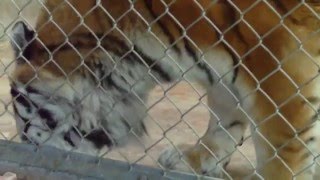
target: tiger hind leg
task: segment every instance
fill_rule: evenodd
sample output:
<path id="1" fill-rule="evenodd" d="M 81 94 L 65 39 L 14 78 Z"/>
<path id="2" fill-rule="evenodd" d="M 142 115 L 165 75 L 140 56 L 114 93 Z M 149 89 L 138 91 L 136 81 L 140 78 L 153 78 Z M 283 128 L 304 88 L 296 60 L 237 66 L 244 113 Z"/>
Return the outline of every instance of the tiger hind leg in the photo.
<path id="1" fill-rule="evenodd" d="M 320 137 L 320 128 L 318 120 L 318 111 L 320 103 L 320 95 L 318 90 L 320 85 L 318 74 L 318 67 L 312 61 L 298 57 L 297 59 L 290 59 L 283 64 L 283 72 L 277 72 L 264 81 L 261 87 L 262 91 L 257 94 L 255 106 L 260 108 L 255 108 L 255 119 L 256 123 L 252 130 L 252 134 L 257 155 L 257 171 L 260 176 L 267 180 L 272 179 L 278 180 L 298 179 L 305 180 L 312 179 L 315 172 L 315 159 L 319 148 L 317 144 Z M 308 71 L 297 71 L 297 67 L 303 69 Z"/>
<path id="2" fill-rule="evenodd" d="M 303 99 L 298 98 L 294 98 L 286 108 L 290 109 L 291 113 L 295 115 L 294 119 L 287 119 L 285 115 L 277 115 L 259 123 L 254 127 L 252 129 L 252 136 L 254 141 L 257 157 L 257 168 L 259 175 L 265 179 L 299 179 L 304 180 L 313 179 L 316 164 L 315 159 L 317 150 L 319 146 L 317 141 L 320 136 L 320 125 L 311 109 Z M 288 114 L 285 112 L 279 112 L 282 114 Z M 304 120 L 304 122 L 298 122 L 298 120 Z"/>
<path id="3" fill-rule="evenodd" d="M 314 123 L 307 124 L 300 127 L 294 127 L 285 120 L 280 117 L 270 118 L 267 122 L 259 124 L 255 127 L 251 128 L 252 134 L 251 132 L 254 141 L 257 157 L 257 171 L 260 177 L 267 179 L 299 179 L 304 180 L 313 179 L 316 164 L 315 159 L 317 157 L 316 153 L 319 146 L 318 139 L 319 138 L 320 126 L 319 122 L 315 121 Z"/>

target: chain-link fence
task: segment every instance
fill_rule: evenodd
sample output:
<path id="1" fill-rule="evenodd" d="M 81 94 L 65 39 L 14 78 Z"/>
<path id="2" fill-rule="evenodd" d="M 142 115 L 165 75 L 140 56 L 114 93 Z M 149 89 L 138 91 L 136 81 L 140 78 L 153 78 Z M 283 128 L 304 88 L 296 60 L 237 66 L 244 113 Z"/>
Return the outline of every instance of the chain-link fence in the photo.
<path id="1" fill-rule="evenodd" d="M 320 84 L 318 76 L 320 64 L 320 25 L 319 14 L 320 2 L 303 0 L 140 0 L 91 0 L 87 1 L 65 0 L 1 0 L 0 8 L 0 174 L 10 171 L 17 174 L 19 178 L 42 179 L 196 179 L 208 176 L 229 179 L 271 178 L 280 179 L 292 178 L 317 179 L 316 172 L 318 152 L 317 135 L 318 120 L 317 115 L 320 99 L 318 91 Z"/>

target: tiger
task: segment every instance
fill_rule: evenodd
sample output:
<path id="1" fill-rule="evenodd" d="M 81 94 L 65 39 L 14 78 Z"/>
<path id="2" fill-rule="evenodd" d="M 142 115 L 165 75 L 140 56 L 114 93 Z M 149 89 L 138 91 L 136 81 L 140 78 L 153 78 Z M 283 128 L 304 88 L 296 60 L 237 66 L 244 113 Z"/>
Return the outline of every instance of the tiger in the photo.
<path id="1" fill-rule="evenodd" d="M 320 129 L 317 114 L 320 103 L 320 84 L 319 80 L 320 54 L 320 0 L 133 0 L 102 0 L 98 1 L 56 0 L 47 0 L 41 9 L 34 30 L 26 22 L 19 22 L 15 24 L 10 35 L 16 58 L 15 66 L 10 75 L 11 92 L 16 123 L 22 141 L 38 145 L 46 145 L 88 154 L 95 154 L 106 148 L 113 148 L 125 145 L 131 141 L 131 137 L 141 137 L 147 133 L 146 118 L 148 111 L 146 104 L 150 91 L 160 84 L 173 83 L 185 80 L 199 84 L 206 90 L 210 118 L 207 130 L 195 145 L 182 144 L 176 148 L 166 148 L 158 159 L 159 164 L 166 169 L 190 172 L 213 177 L 225 177 L 231 154 L 242 144 L 245 130 L 250 127 L 257 157 L 255 176 L 259 179 L 304 179 L 314 179 Z"/>

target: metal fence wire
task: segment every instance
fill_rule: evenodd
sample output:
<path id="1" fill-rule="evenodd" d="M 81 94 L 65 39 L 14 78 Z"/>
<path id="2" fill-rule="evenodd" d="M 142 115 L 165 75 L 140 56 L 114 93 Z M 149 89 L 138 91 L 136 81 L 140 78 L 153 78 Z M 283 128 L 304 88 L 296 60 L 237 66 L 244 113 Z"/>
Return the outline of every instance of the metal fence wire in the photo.
<path id="1" fill-rule="evenodd" d="M 318 112 L 320 97 L 319 67 L 320 63 L 320 1 L 316 0 L 91 0 L 84 1 L 69 0 L 1 0 L 0 6 L 0 175 L 9 172 L 16 173 L 18 178 L 35 179 L 213 179 L 317 179 L 319 139 Z"/>

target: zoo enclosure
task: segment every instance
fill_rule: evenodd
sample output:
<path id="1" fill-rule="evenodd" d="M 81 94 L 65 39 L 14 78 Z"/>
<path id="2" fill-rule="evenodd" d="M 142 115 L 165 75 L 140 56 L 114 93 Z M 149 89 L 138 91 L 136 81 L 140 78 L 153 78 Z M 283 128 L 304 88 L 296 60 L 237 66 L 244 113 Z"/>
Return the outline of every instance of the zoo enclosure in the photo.
<path id="1" fill-rule="evenodd" d="M 105 156 L 122 161 L 115 161 L 98 157 L 90 157 L 45 147 L 39 148 L 32 145 L 17 144 L 18 139 L 14 128 L 13 113 L 9 96 L 9 86 L 7 80 L 10 70 L 13 66 L 14 61 L 8 44 L 8 34 L 13 24 L 19 20 L 27 21 L 30 25 L 34 25 L 37 12 L 35 9 L 40 9 L 44 1 L 40 0 L 4 0 L 0 2 L 0 28 L 0 62 L 2 65 L 0 73 L 1 78 L 0 115 L 0 136 L 2 140 L 0 144 L 0 173 L 7 171 L 12 171 L 26 177 L 46 177 L 57 178 L 61 177 L 91 179 L 112 176 L 116 177 L 124 173 L 123 178 L 139 179 L 164 177 L 171 178 L 190 179 L 200 177 L 195 175 L 176 173 L 171 173 L 165 170 L 155 169 L 148 167 L 135 164 L 145 164 L 159 168 L 156 159 L 159 154 L 158 149 L 162 149 L 168 144 L 175 146 L 180 143 L 184 143 L 183 139 L 180 139 L 175 136 L 190 137 L 195 143 L 206 128 L 206 121 L 200 124 L 190 120 L 199 114 L 204 113 L 207 107 L 203 101 L 205 94 L 200 87 L 187 81 L 180 82 L 172 85 L 160 85 L 152 94 L 158 98 L 152 99 L 150 103 L 150 118 L 152 122 L 151 128 L 159 133 L 154 136 L 149 144 L 142 144 L 140 148 L 129 146 L 129 154 L 124 153 L 123 149 L 116 153 L 111 153 Z M 233 158 L 239 160 L 240 164 L 231 164 L 229 177 L 236 179 L 241 176 L 248 177 L 255 173 L 254 156 L 252 150 L 251 136 L 247 133 L 244 144 L 250 148 L 238 147 Z M 170 117 L 160 118 L 158 117 L 169 111 L 167 107 L 174 110 L 169 113 Z M 86 164 L 88 165 L 80 168 L 74 168 L 73 164 Z M 259 0 L 251 6 L 253 7 L 260 2 L 269 3 L 265 0 Z M 182 98 L 189 98 L 187 101 L 181 101 L 177 100 L 179 96 Z M 180 131 L 185 131 L 186 135 L 180 134 Z M 169 122 L 166 119 L 176 119 Z M 301 1 L 302 6 L 307 4 Z M 206 113 L 203 117 L 209 117 Z M 23 154 L 29 154 L 28 158 Z M 181 96 L 184 91 L 188 92 Z M 245 175 L 242 171 L 244 166 Z M 243 16 L 247 12 L 242 12 Z M 88 170 L 96 169 L 90 172 Z"/>

